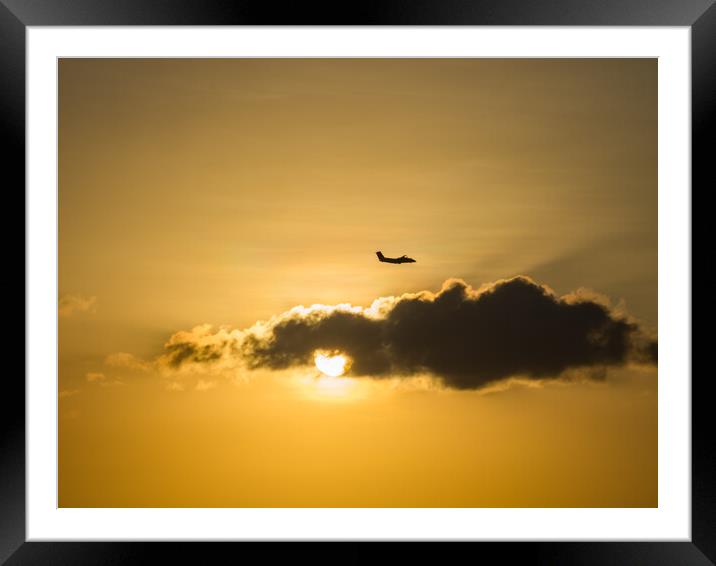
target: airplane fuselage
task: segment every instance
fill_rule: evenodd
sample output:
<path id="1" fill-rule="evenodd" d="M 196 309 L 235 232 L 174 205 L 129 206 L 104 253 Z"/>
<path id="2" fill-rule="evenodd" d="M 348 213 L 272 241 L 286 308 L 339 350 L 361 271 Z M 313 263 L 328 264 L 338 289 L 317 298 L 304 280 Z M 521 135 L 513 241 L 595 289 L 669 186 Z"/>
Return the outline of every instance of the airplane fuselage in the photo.
<path id="1" fill-rule="evenodd" d="M 417 260 L 410 258 L 406 256 L 402 256 L 398 258 L 385 257 L 379 250 L 376 254 L 380 262 L 391 263 L 395 264 L 410 263 L 415 263 Z"/>

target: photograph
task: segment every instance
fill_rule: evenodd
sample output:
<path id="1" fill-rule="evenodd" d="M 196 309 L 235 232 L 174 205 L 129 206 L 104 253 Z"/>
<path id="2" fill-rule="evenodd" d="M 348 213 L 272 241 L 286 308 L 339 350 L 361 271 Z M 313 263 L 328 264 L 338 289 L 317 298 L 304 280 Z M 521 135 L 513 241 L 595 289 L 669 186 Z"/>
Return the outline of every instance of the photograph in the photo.
<path id="1" fill-rule="evenodd" d="M 659 508 L 658 421 L 658 202 L 659 60 L 654 57 L 531 58 L 443 57 L 294 57 L 157 58 L 59 57 L 57 61 L 57 507 L 67 508 Z"/>

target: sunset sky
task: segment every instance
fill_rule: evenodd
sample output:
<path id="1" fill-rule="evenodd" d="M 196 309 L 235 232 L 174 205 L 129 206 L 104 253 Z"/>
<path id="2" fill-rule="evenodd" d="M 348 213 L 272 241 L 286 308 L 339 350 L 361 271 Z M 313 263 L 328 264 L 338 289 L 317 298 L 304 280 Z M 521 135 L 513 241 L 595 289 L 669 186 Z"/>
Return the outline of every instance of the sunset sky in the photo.
<path id="1" fill-rule="evenodd" d="M 64 507 L 649 507 L 657 506 L 657 63 L 655 59 L 240 59 L 195 60 L 61 59 L 59 63 L 59 506 Z M 418 263 L 397 266 L 376 261 L 377 249 L 389 256 L 411 255 Z M 321 352 L 328 360 L 320 372 L 313 360 Z"/>

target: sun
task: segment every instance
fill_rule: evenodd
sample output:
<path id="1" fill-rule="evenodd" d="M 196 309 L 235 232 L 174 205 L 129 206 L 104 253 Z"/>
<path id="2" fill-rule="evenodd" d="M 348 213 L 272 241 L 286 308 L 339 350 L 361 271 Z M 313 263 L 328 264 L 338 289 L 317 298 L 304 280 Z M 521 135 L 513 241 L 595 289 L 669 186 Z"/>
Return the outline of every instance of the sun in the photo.
<path id="1" fill-rule="evenodd" d="M 320 351 L 317 351 L 314 356 L 315 365 L 318 370 L 325 375 L 331 377 L 338 377 L 344 374 L 347 370 L 349 366 L 349 361 L 347 357 L 341 354 L 333 354 Z"/>

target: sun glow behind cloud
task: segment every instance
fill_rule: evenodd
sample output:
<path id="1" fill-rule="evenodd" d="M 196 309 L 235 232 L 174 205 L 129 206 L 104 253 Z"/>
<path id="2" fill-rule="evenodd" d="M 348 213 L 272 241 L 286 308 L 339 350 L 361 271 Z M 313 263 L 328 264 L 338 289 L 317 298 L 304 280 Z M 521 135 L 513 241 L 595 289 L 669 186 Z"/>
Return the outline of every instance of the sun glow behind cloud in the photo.
<path id="1" fill-rule="evenodd" d="M 344 374 L 347 370 L 349 366 L 349 361 L 346 356 L 339 354 L 330 355 L 323 352 L 319 351 L 315 353 L 314 359 L 317 369 L 327 376 L 332 377 L 338 377 Z"/>
<path id="2" fill-rule="evenodd" d="M 362 397 L 360 390 L 360 384 L 354 379 L 342 377 L 350 367 L 351 359 L 339 352 L 332 352 L 319 350 L 314 353 L 314 362 L 321 375 L 301 380 L 306 397 L 314 400 L 341 401 L 356 400 Z"/>
<path id="3" fill-rule="evenodd" d="M 304 374 L 298 375 L 286 382 L 295 387 L 299 397 L 310 401 L 343 402 L 353 402 L 366 398 L 371 387 L 367 382 L 343 376 L 337 377 L 321 374 Z"/>

